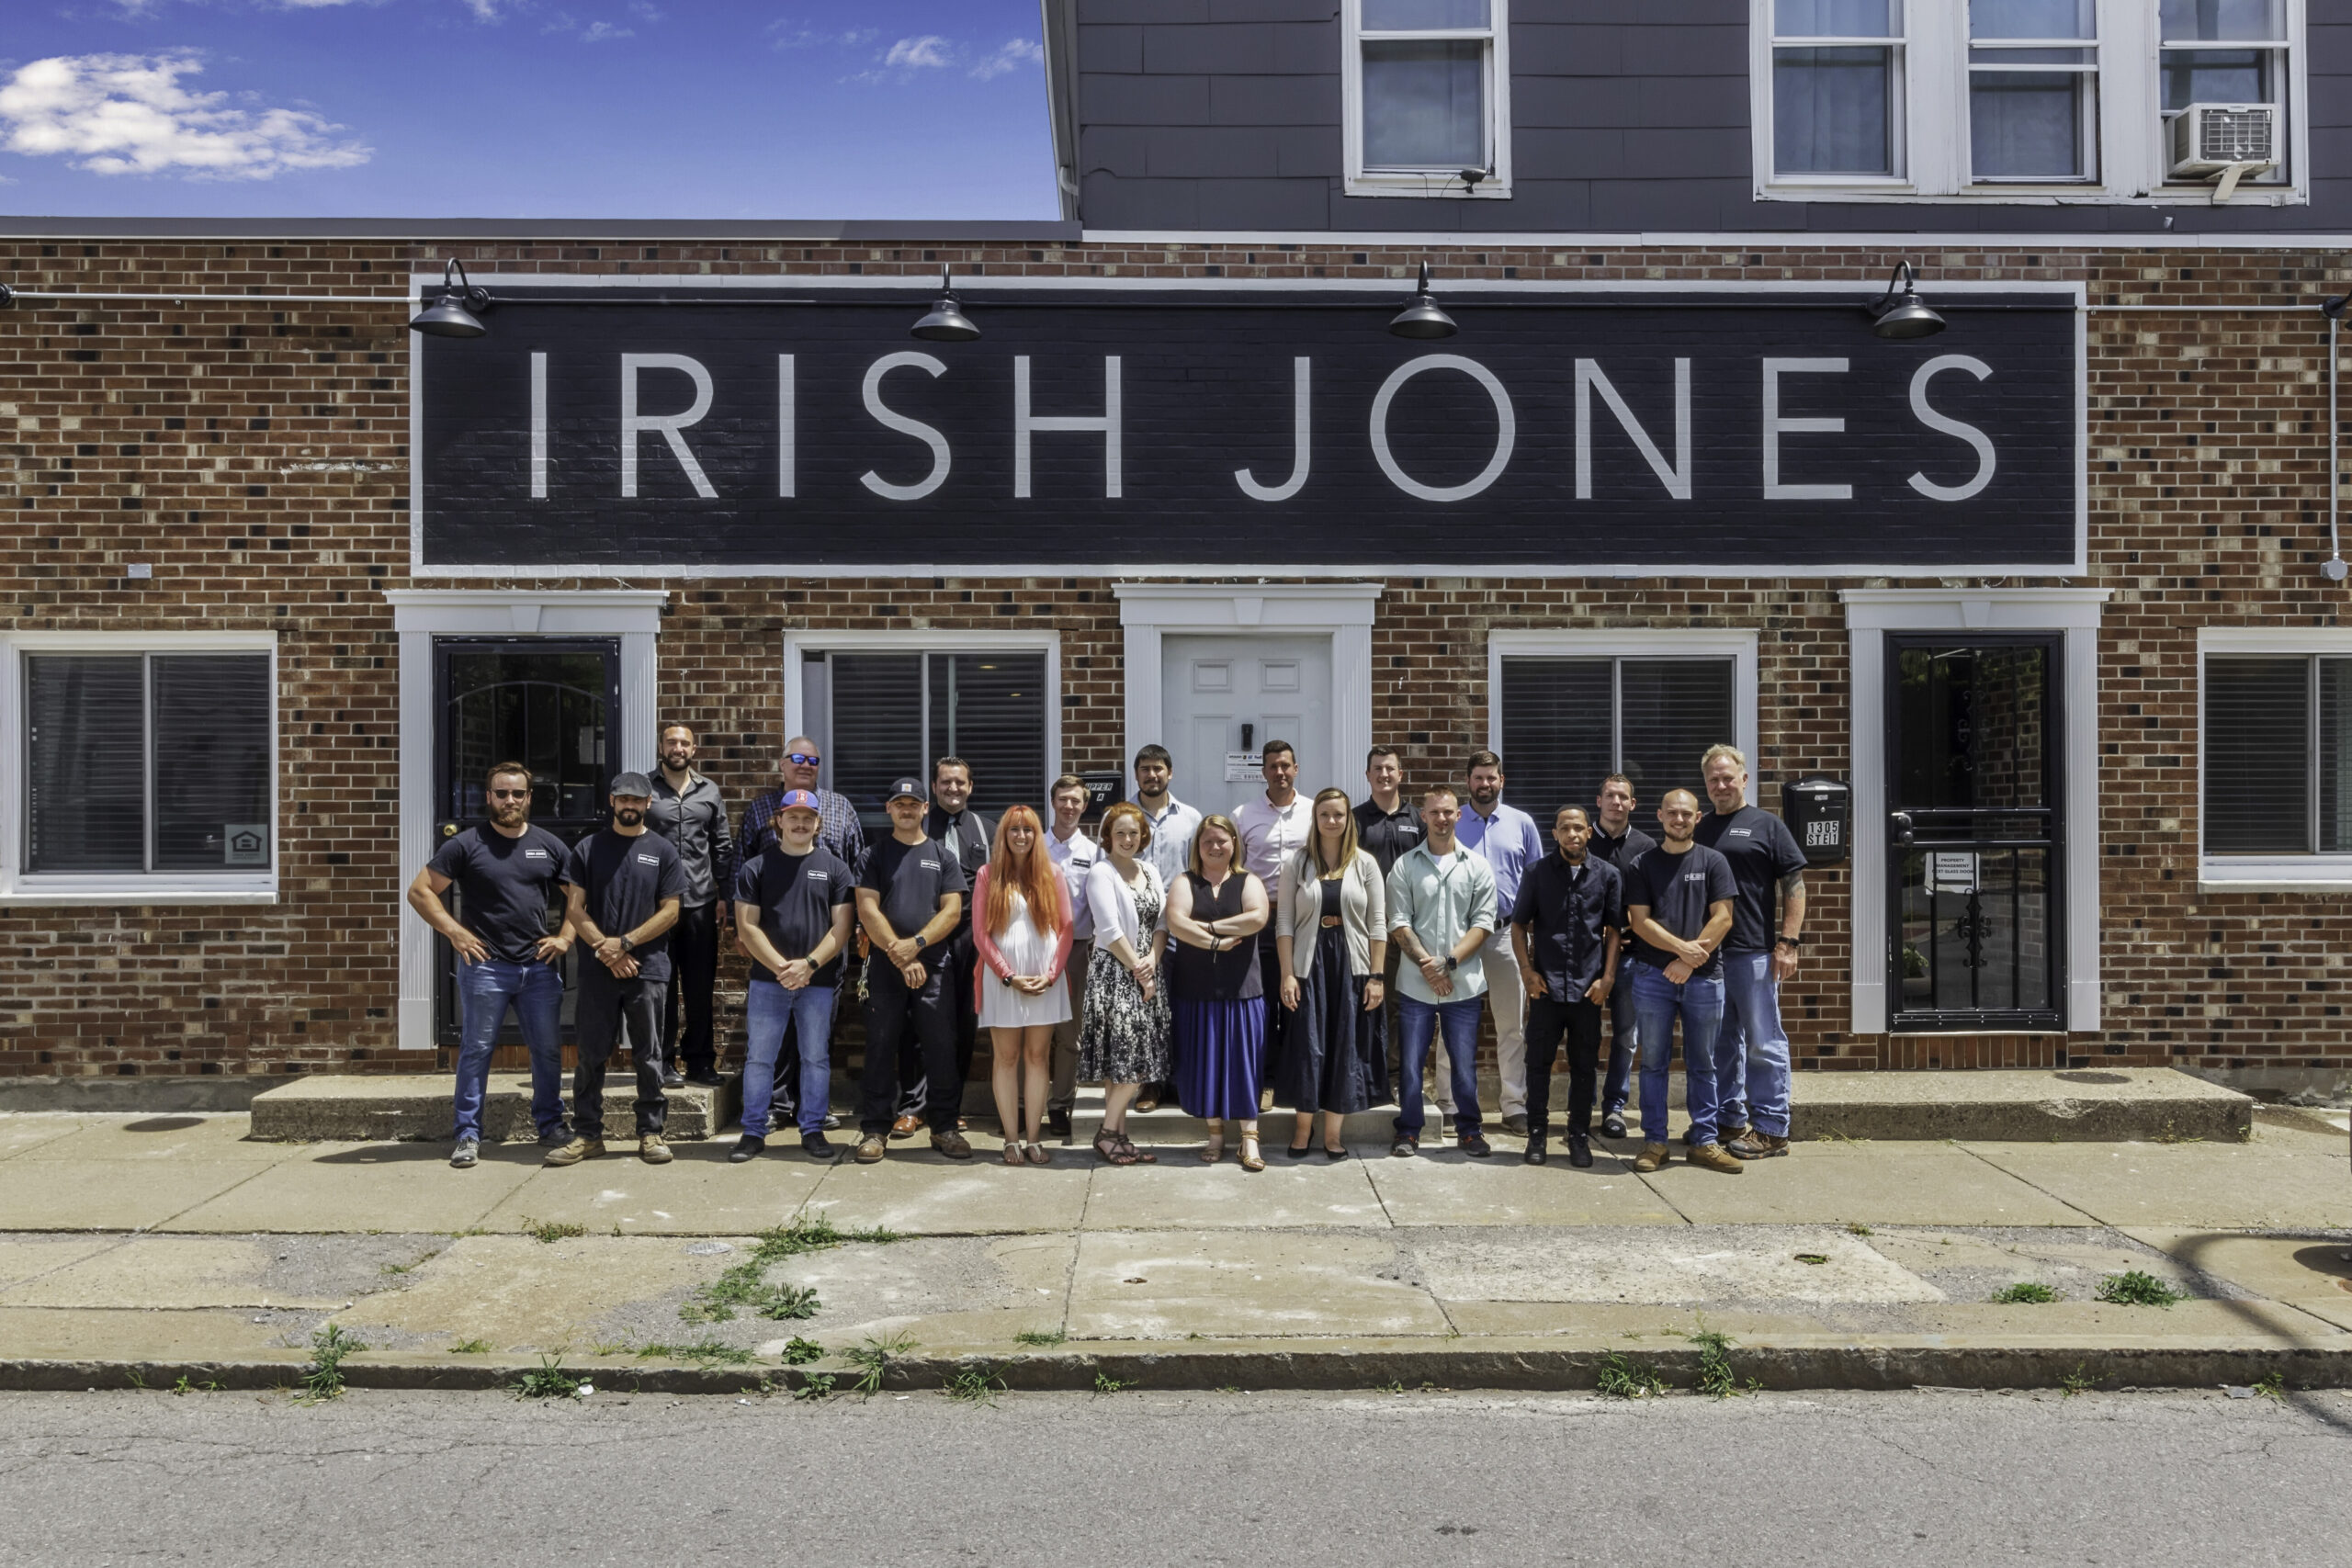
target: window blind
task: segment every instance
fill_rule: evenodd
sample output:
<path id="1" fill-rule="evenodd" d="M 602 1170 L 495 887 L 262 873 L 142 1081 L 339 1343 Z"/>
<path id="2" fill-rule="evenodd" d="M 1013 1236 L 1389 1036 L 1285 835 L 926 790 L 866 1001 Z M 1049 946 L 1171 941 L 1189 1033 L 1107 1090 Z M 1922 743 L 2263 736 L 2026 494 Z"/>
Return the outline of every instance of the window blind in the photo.
<path id="1" fill-rule="evenodd" d="M 2305 656 L 2212 656 L 2206 661 L 2203 778 L 2205 849 L 2217 853 L 2305 852 L 2312 849 L 2309 788 L 2312 660 Z"/>

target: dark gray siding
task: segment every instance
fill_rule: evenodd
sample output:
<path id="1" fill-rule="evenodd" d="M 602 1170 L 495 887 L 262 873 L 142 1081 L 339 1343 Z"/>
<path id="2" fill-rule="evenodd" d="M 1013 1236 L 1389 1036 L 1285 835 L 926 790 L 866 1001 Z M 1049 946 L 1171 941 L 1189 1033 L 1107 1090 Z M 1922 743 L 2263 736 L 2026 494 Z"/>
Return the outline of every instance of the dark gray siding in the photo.
<path id="1" fill-rule="evenodd" d="M 2172 216 L 2175 232 L 2340 231 L 2352 228 L 2352 3 L 2310 0 L 2311 205 L 2222 208 L 1758 202 L 1752 198 L 1747 0 L 1511 0 L 1513 197 L 1500 202 L 1347 197 L 1342 192 L 1338 0 L 1076 0 L 1080 218 L 1089 230 L 1533 232 L 1935 232 L 2150 234 Z"/>

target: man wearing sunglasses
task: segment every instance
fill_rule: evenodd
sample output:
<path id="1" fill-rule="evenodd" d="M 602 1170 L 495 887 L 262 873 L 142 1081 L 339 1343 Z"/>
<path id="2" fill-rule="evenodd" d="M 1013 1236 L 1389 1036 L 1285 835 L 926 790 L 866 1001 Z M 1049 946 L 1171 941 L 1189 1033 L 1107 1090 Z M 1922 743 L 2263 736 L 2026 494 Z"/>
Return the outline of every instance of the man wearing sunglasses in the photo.
<path id="1" fill-rule="evenodd" d="M 408 889 L 408 904 L 456 950 L 462 1024 L 455 1089 L 455 1144 L 450 1165 L 466 1169 L 478 1164 L 481 1110 L 492 1049 L 510 1004 L 517 1016 L 531 1064 L 533 1115 L 541 1145 L 555 1149 L 570 1143 L 562 1105 L 560 1014 L 565 985 L 555 966 L 572 943 L 573 929 L 567 917 L 549 935 L 549 908 L 564 902 L 559 891 L 570 850 L 560 838 L 527 822 L 532 802 L 532 775 L 521 762 L 501 762 L 491 769 L 485 784 L 490 821 L 445 839 Z M 463 922 L 450 915 L 441 897 L 454 886 L 460 889 Z"/>
<path id="2" fill-rule="evenodd" d="M 856 808 L 845 795 L 819 787 L 822 754 L 814 741 L 805 735 L 790 739 L 779 761 L 779 786 L 754 797 L 744 809 L 735 848 L 737 866 L 755 864 L 765 851 L 777 843 L 776 819 L 789 795 L 805 793 L 818 800 L 819 828 L 815 845 L 841 861 L 856 878 L 863 875 L 869 852 Z M 801 1065 L 797 1021 L 787 1023 L 775 1068 L 774 1111 L 780 1124 L 796 1120 Z M 840 985 L 854 995 L 858 957 L 854 952 L 845 956 Z M 828 1114 L 823 1123 L 826 1130 L 839 1128 L 839 1117 Z M 739 932 L 736 948 L 751 957 Z"/>

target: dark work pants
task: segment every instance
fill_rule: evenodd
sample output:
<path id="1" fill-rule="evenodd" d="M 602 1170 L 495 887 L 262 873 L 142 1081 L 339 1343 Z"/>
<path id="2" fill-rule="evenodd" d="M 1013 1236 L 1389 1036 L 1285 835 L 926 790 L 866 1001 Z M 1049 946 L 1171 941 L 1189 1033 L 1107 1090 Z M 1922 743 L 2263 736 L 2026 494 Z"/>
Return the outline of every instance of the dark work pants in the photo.
<path id="1" fill-rule="evenodd" d="M 661 1044 L 663 1063 L 692 1074 L 715 1071 L 713 999 L 718 956 L 718 905 L 715 903 L 683 908 L 668 938 L 673 975 L 665 990 L 662 1012 Z M 683 1010 L 684 1029 L 682 1040 L 678 1025 Z"/>
<path id="2" fill-rule="evenodd" d="M 1637 1016 L 1630 978 L 1624 964 L 1621 963 L 1618 978 L 1609 1000 L 1610 1052 L 1601 1100 L 1602 1114 L 1621 1113 L 1629 1101 L 1633 1070 L 1638 1066 L 1639 1053 Z"/>
<path id="3" fill-rule="evenodd" d="M 1528 1082 L 1527 1113 L 1531 1139 L 1543 1138 L 1548 1119 L 1550 1081 L 1555 1061 L 1565 1036 L 1570 1083 L 1566 1131 L 1574 1136 L 1590 1136 L 1601 1026 L 1601 1009 L 1598 1004 L 1580 998 L 1564 1002 L 1549 995 L 1529 1000 L 1525 1039 Z"/>
<path id="4" fill-rule="evenodd" d="M 604 1082 L 607 1062 L 625 1031 L 636 1074 L 635 1122 L 638 1136 L 662 1132 L 666 1110 L 657 1038 L 666 983 L 644 978 L 616 979 L 593 957 L 582 965 L 576 1009 L 577 1058 L 572 1088 L 573 1121 L 577 1135 L 594 1141 L 604 1137 Z"/>
<path id="5" fill-rule="evenodd" d="M 1256 935 L 1257 952 L 1265 1010 L 1264 1043 L 1264 1082 L 1273 1082 L 1286 1060 L 1285 1050 L 1292 1013 L 1281 1005 L 1281 972 L 1277 937 L 1271 923 Z"/>
<path id="6" fill-rule="evenodd" d="M 947 958 L 944 966 L 948 985 L 943 998 L 953 1024 L 955 1074 L 951 1099 L 956 1114 L 960 1114 L 962 1092 L 976 1053 L 978 1022 L 972 979 L 979 962 L 968 924 L 944 944 Z M 912 1039 L 902 1043 L 899 1068 L 901 1089 L 899 1114 L 923 1114 L 932 1097 L 933 1075 Z"/>
<path id="7" fill-rule="evenodd" d="M 865 1014 L 867 1042 L 860 1104 L 861 1133 L 866 1135 L 888 1134 L 903 1097 L 902 1055 L 912 1052 L 926 1080 L 934 1087 L 922 1111 L 934 1134 L 953 1132 L 961 1103 L 962 1075 L 955 1071 L 955 1021 L 947 1001 L 956 979 L 951 965 L 928 972 L 922 987 L 910 989 L 896 968 L 886 961 L 870 964 Z"/>

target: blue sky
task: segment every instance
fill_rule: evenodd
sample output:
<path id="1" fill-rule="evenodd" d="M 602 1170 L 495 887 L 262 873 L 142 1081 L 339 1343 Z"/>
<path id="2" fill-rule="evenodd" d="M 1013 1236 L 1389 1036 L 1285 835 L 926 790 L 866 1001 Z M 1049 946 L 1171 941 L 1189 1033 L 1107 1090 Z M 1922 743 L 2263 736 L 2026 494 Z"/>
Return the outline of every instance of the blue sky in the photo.
<path id="1" fill-rule="evenodd" d="M 804 0 L 765 6 L 728 0 L 8 0 L 0 53 L 0 208 L 17 215 L 385 216 L 691 219 L 1019 219 L 1055 217 L 1035 0 Z"/>

